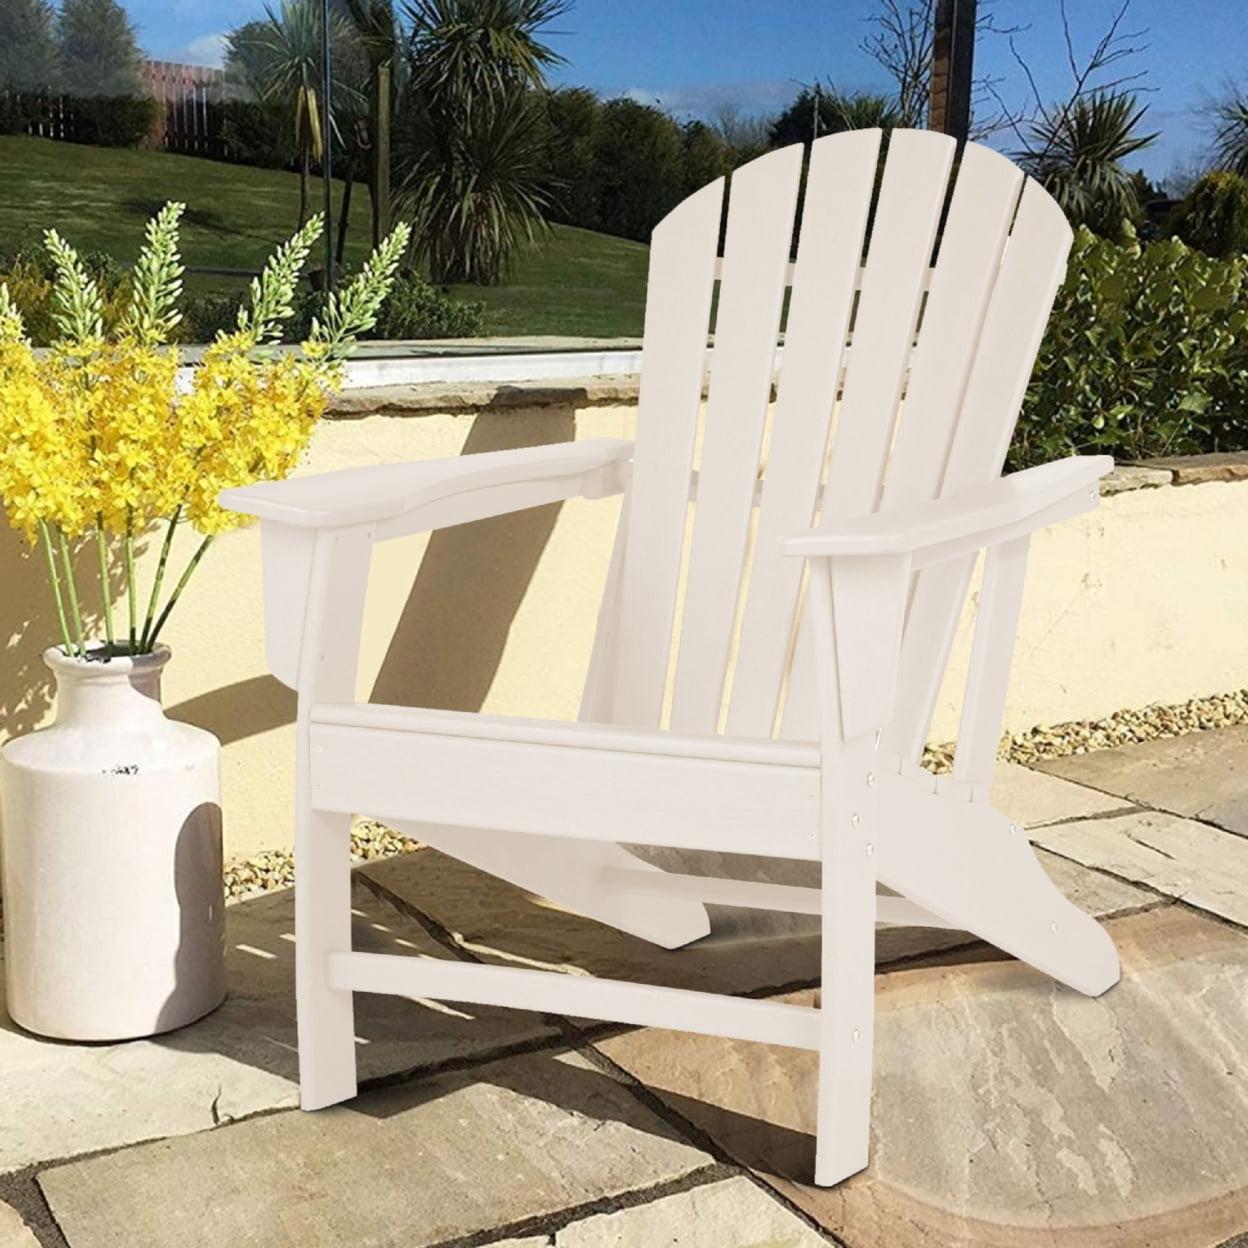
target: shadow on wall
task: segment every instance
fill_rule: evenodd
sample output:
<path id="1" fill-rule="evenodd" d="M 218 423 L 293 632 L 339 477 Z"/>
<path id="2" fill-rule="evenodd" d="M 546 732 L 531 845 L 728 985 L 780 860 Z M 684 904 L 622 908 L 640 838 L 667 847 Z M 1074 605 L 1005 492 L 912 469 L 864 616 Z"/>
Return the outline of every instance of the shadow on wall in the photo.
<path id="1" fill-rule="evenodd" d="M 0 671 L 0 741 L 25 735 L 45 721 L 54 701 L 55 681 L 42 659 L 43 652 L 60 641 L 61 632 L 41 547 L 29 548 L 23 536 L 8 527 L 0 513 L 0 637 L 4 637 L 3 667 Z M 96 638 L 102 628 L 99 601 L 98 567 L 94 547 L 81 543 L 74 557 L 75 578 L 78 586 L 84 631 L 89 640 Z M 115 598 L 124 586 L 119 550 L 111 553 L 111 591 Z"/>
<path id="2" fill-rule="evenodd" d="M 480 711 L 495 677 L 512 624 L 557 521 L 561 503 L 433 532 L 372 691 L 371 702 L 463 711 Z M 570 406 L 524 414 L 483 411 L 476 418 L 461 453 L 468 454 L 571 441 L 575 438 L 575 413 Z"/>
<path id="3" fill-rule="evenodd" d="M 555 526 L 560 503 L 442 530 L 432 534 L 369 698 L 378 703 L 472 711 L 481 709 L 498 669 L 511 626 Z M 294 722 L 296 695 L 267 674 L 222 687 L 169 708 L 169 717 L 211 730 L 226 745 Z M 571 441 L 575 436 L 575 410 L 570 406 L 526 412 L 484 411 L 476 416 L 461 453 L 470 454 Z"/>

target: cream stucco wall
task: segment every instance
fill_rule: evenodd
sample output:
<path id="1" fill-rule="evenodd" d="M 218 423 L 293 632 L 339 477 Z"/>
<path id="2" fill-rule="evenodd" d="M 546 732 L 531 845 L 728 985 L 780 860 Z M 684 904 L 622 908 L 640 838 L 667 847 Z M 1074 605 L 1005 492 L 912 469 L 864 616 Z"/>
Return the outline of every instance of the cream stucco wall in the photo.
<path id="1" fill-rule="evenodd" d="M 1100 512 L 1036 536 L 1007 711 L 1007 728 L 1101 716 L 1119 707 L 1180 700 L 1248 685 L 1248 648 L 1242 626 L 1248 607 L 1248 482 L 1134 490 L 1104 499 Z M 359 696 L 380 701 L 570 719 L 575 715 L 618 510 L 618 500 L 577 502 L 380 546 L 373 557 Z M 258 534 L 247 529 L 223 537 L 205 561 L 166 633 L 176 653 L 166 681 L 166 703 L 173 714 L 211 729 L 223 740 L 227 854 L 236 857 L 290 843 L 294 696 L 265 673 Z M 620 403 L 596 406 L 551 405 L 327 420 L 316 435 L 304 472 L 600 436 L 631 436 L 633 408 Z M 0 623 L 7 641 L 0 691 L 0 728 L 6 736 L 28 731 L 48 717 L 52 690 L 38 654 L 55 634 L 40 568 L 7 532 L 0 539 Z M 970 648 L 967 611 L 931 735 L 944 741 L 956 735 L 956 706 Z M 175 564 L 184 559 L 192 542 L 184 535 L 175 551 Z M 148 579 L 155 554 L 143 553 L 141 575 Z"/>

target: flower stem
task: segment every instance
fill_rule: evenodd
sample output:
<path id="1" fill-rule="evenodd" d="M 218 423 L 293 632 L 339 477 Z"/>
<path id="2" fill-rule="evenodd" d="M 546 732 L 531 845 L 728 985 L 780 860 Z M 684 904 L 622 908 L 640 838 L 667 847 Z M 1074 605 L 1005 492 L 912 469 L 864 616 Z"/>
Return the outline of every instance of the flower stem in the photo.
<path id="1" fill-rule="evenodd" d="M 125 556 L 129 621 L 129 654 L 134 655 L 137 649 L 137 612 L 133 525 L 133 511 L 128 507 L 125 537 Z"/>
<path id="2" fill-rule="evenodd" d="M 60 556 L 68 593 L 71 613 L 78 653 L 78 657 L 86 659 L 85 641 L 73 567 L 69 544 L 63 531 L 59 531 Z"/>
<path id="3" fill-rule="evenodd" d="M 147 609 L 142 634 L 140 640 L 140 650 L 146 650 L 151 639 L 153 621 L 176 528 L 180 518 L 182 507 L 180 503 L 171 515 L 159 558 Z"/>
<path id="4" fill-rule="evenodd" d="M 105 630 L 108 649 L 108 658 L 112 657 L 115 646 L 115 642 L 112 615 L 112 599 L 108 561 L 107 540 L 101 515 L 97 515 L 96 536 Z"/>
<path id="5" fill-rule="evenodd" d="M 59 577 L 57 569 L 51 535 L 47 523 L 41 520 L 39 524 L 47 565 L 50 582 L 52 588 L 61 631 L 64 652 L 68 655 L 72 655 L 73 650 Z"/>
<path id="6" fill-rule="evenodd" d="M 149 647 L 154 647 L 159 634 L 195 570 L 213 540 L 213 534 L 204 537 L 182 574 L 169 600 L 160 614 L 148 640 Z"/>

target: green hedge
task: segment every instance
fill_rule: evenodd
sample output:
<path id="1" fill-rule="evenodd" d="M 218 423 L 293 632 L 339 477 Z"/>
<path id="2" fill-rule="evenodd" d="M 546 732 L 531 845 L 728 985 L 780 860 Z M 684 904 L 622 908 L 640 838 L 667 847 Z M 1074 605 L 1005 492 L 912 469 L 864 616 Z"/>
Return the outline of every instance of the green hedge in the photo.
<path id="1" fill-rule="evenodd" d="M 1170 222 L 1170 232 L 1189 245 L 1215 257 L 1225 258 L 1248 252 L 1248 180 L 1232 172 L 1214 171 L 1203 176 L 1174 210 Z"/>
<path id="2" fill-rule="evenodd" d="M 484 329 L 484 304 L 457 299 L 431 284 L 418 273 L 407 271 L 400 273 L 381 308 L 376 325 L 365 337 L 371 339 L 437 339 L 481 336 Z M 184 319 L 178 335 L 182 342 L 205 343 L 213 340 L 219 330 L 235 327 L 241 292 L 210 292 L 190 297 L 184 302 Z M 294 315 L 283 329 L 283 341 L 299 342 L 309 334 L 312 317 L 322 314 L 325 295 L 304 289 L 296 298 Z"/>
<path id="3" fill-rule="evenodd" d="M 1192 249 L 1177 239 L 1125 246 L 1102 240 L 1082 228 L 1075 239 L 1066 279 L 1059 293 L 1026 398 L 1009 461 L 1014 469 L 1075 453 L 1110 453 L 1120 460 L 1248 449 L 1248 256 L 1217 260 Z"/>

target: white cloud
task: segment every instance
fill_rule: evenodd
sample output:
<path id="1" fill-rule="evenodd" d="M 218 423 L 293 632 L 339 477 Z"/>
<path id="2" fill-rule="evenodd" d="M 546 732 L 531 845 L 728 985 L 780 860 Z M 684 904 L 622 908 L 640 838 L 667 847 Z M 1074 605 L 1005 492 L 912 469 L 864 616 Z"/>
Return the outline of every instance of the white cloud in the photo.
<path id="1" fill-rule="evenodd" d="M 181 49 L 171 53 L 168 59 L 174 62 L 218 68 L 223 66 L 227 49 L 227 32 L 219 32 L 203 35 L 193 39 Z"/>
<path id="2" fill-rule="evenodd" d="M 663 87 L 628 86 L 617 93 L 642 104 L 655 105 L 680 117 L 708 118 L 726 106 L 735 106 L 744 116 L 778 111 L 789 103 L 799 88 L 787 80 L 756 80 L 740 82 L 685 84 Z M 608 89 L 601 93 L 608 98 L 615 93 Z"/>

